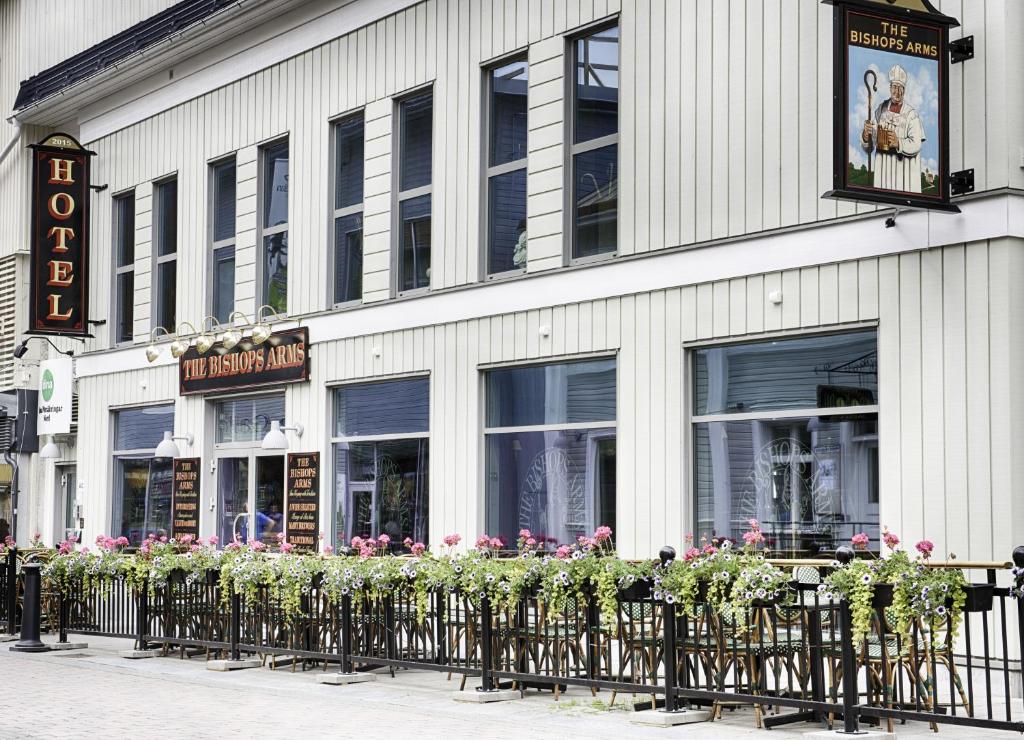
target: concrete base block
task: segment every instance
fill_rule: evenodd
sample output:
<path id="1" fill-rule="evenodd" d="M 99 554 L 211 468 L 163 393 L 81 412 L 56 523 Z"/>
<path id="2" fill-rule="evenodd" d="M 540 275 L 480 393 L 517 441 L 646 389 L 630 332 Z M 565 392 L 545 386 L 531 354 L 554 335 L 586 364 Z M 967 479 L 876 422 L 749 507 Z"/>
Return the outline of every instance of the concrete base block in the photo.
<path id="1" fill-rule="evenodd" d="M 317 676 L 317 683 L 329 685 L 345 685 L 373 681 L 377 681 L 377 675 L 370 673 L 324 673 Z"/>
<path id="2" fill-rule="evenodd" d="M 706 710 L 691 710 L 678 710 L 674 712 L 667 712 L 663 710 L 658 710 L 637 712 L 635 716 L 629 719 L 632 724 L 667 727 L 698 722 L 705 722 L 710 720 L 711 712 Z"/>
<path id="3" fill-rule="evenodd" d="M 819 740 L 844 740 L 849 737 L 852 740 L 896 740 L 896 734 L 878 730 L 862 730 L 856 734 L 846 734 L 840 730 L 824 731 L 817 731 L 803 734 L 803 738 L 813 738 Z"/>
<path id="4" fill-rule="evenodd" d="M 238 660 L 213 660 L 207 661 L 206 666 L 207 670 L 218 671 L 229 671 L 260 667 L 262 662 L 258 659 L 242 659 Z"/>
<path id="5" fill-rule="evenodd" d="M 162 655 L 163 653 L 162 649 L 156 648 L 158 649 L 138 650 L 124 650 L 119 652 L 119 656 L 126 659 L 142 659 L 156 657 Z"/>
<path id="6" fill-rule="evenodd" d="M 49 647 L 53 650 L 59 651 L 64 650 L 75 650 L 88 648 L 88 643 L 82 642 L 73 642 L 59 643 L 60 642 L 49 644 Z"/>
<path id="7" fill-rule="evenodd" d="M 453 692 L 452 698 L 456 701 L 468 703 L 487 703 L 522 699 L 522 694 L 519 690 L 509 689 L 494 690 L 486 692 L 469 689 L 471 690 Z"/>

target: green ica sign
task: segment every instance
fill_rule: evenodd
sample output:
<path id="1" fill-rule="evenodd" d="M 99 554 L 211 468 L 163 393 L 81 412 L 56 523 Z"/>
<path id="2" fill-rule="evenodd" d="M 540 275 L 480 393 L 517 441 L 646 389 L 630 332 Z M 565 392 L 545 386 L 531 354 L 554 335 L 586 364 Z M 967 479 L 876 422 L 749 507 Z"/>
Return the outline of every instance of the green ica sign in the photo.
<path id="1" fill-rule="evenodd" d="M 74 371 L 72 359 L 68 357 L 60 357 L 41 361 L 40 365 L 38 387 L 37 432 L 40 435 L 67 434 L 70 430 L 72 403 L 72 392 L 74 380 Z"/>
<path id="2" fill-rule="evenodd" d="M 52 371 L 48 368 L 43 372 L 41 384 L 41 391 L 44 401 L 48 402 L 52 399 L 54 391 L 54 377 Z"/>

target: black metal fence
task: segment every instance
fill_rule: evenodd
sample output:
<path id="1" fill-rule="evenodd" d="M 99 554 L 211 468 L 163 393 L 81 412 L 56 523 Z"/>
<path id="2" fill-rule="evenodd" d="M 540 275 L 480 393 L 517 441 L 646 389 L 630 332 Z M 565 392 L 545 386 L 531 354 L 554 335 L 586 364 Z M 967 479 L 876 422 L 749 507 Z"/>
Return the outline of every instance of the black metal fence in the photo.
<path id="1" fill-rule="evenodd" d="M 316 578 L 303 594 L 299 610 L 287 610 L 269 588 L 260 588 L 254 599 L 223 593 L 215 571 L 202 578 L 173 577 L 164 587 L 132 589 L 122 578 L 87 588 L 77 583 L 59 599 L 61 640 L 70 632 L 131 638 L 142 648 L 162 647 L 237 659 L 244 654 L 289 661 L 293 669 L 313 666 L 345 673 L 376 668 L 429 670 L 479 679 L 479 691 L 507 688 L 552 690 L 556 697 L 570 686 L 610 691 L 612 703 L 622 694 L 635 695 L 642 704 L 674 710 L 703 706 L 717 718 L 726 707 L 751 706 L 755 725 L 769 727 L 803 720 L 853 730 L 863 723 L 884 724 L 913 720 L 1024 732 L 1024 703 L 1020 698 L 1019 650 L 1024 641 L 1024 605 L 1006 587 L 995 587 L 996 570 L 987 571 L 988 583 L 973 587 L 955 639 L 952 614 L 943 625 L 913 621 L 908 638 L 889 629 L 894 620 L 883 604 L 876 609 L 873 629 L 859 645 L 854 640 L 848 604 L 824 599 L 813 581 L 793 584 L 797 596 L 784 603 L 762 602 L 741 612 L 721 611 L 703 603 L 692 615 L 638 587 L 621 593 L 614 619 L 605 620 L 593 599 L 587 603 L 570 598 L 559 612 L 528 592 L 510 607 L 498 609 L 456 593 L 431 592 L 425 609 L 417 609 L 414 596 L 405 592 L 373 600 L 360 593 L 333 601 Z"/>

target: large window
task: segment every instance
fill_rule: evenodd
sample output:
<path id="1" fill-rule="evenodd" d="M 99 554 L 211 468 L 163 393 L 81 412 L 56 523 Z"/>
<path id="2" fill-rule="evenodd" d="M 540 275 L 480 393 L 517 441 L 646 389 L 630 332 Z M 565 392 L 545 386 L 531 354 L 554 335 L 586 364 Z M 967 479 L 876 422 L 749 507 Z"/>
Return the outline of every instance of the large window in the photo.
<path id="1" fill-rule="evenodd" d="M 174 422 L 174 406 L 164 405 L 116 411 L 114 417 L 115 433 L 113 460 L 114 480 L 113 521 L 112 528 L 117 536 L 126 536 L 132 546 L 137 546 L 150 534 L 170 537 L 172 520 L 171 513 L 172 462 L 168 459 L 154 459 L 153 454 L 165 431 L 172 431 Z"/>
<path id="2" fill-rule="evenodd" d="M 272 421 L 285 422 L 285 406 L 284 396 L 279 394 L 238 398 L 221 401 L 216 404 L 216 431 L 215 440 L 217 444 L 232 443 L 260 443 L 270 427 Z"/>
<path id="3" fill-rule="evenodd" d="M 876 332 L 857 332 L 704 348 L 693 351 L 693 394 L 695 413 L 692 429 L 696 502 L 696 533 L 702 537 L 738 540 L 752 518 L 759 520 L 770 547 L 777 555 L 810 556 L 848 542 L 854 533 L 866 532 L 877 547 L 878 537 L 878 404 Z"/>
<path id="4" fill-rule="evenodd" d="M 132 341 L 134 332 L 134 318 L 135 206 L 134 190 L 117 196 L 113 199 L 114 231 L 113 253 L 114 257 L 114 342 L 118 344 Z"/>
<path id="5" fill-rule="evenodd" d="M 176 299 L 177 247 L 177 180 L 171 179 L 154 185 L 154 283 L 154 300 L 153 327 L 163 327 L 167 332 L 174 332 L 176 327 L 175 303 Z"/>
<path id="6" fill-rule="evenodd" d="M 364 120 L 361 114 L 339 121 L 335 126 L 335 160 L 334 231 L 334 277 L 333 300 L 336 305 L 360 300 L 362 295 L 363 249 L 364 147 Z"/>
<path id="7" fill-rule="evenodd" d="M 397 196 L 397 252 L 396 289 L 398 293 L 430 288 L 431 237 L 432 147 L 432 93 L 428 91 L 402 100 L 398 105 Z"/>
<path id="8" fill-rule="evenodd" d="M 270 145 L 261 150 L 262 175 L 260 181 L 262 190 L 261 267 L 261 289 L 259 303 L 268 305 L 281 314 L 287 313 L 288 214 L 289 170 L 289 153 L 287 139 Z"/>
<path id="9" fill-rule="evenodd" d="M 618 146 L 619 31 L 616 25 L 576 39 L 573 44 L 572 113 L 570 120 L 571 136 L 572 177 L 571 190 L 573 230 L 572 257 L 578 259 L 613 253 L 617 250 Z"/>
<path id="10" fill-rule="evenodd" d="M 211 242 L 212 254 L 211 270 L 212 282 L 211 297 L 213 314 L 219 322 L 226 323 L 234 308 L 236 221 L 236 170 L 235 159 L 233 158 L 214 164 L 211 168 L 212 214 Z"/>
<path id="11" fill-rule="evenodd" d="M 600 524 L 615 527 L 616 485 L 616 363 L 612 358 L 585 361 L 494 370 L 486 374 L 485 454 L 486 458 L 486 532 L 514 544 L 519 530 L 525 527 L 548 546 L 575 542 L 578 535 L 590 535 Z"/>
<path id="12" fill-rule="evenodd" d="M 401 548 L 405 537 L 428 545 L 429 482 L 429 378 L 414 378 L 343 386 L 334 391 L 334 423 L 333 438 L 335 494 L 334 511 L 334 546 L 346 544 L 355 536 L 372 537 L 387 533 L 394 546 Z"/>
<path id="13" fill-rule="evenodd" d="M 487 204 L 487 274 L 492 275 L 525 269 L 527 256 L 527 119 L 528 65 L 526 59 L 519 59 L 492 69 L 488 72 L 488 156 L 486 172 Z"/>

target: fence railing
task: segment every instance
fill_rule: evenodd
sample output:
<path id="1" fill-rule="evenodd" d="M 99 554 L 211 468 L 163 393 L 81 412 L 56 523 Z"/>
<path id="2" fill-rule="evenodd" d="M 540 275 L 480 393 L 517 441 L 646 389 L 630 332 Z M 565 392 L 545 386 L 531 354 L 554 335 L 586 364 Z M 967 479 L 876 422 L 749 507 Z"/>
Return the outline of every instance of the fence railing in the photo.
<path id="1" fill-rule="evenodd" d="M 884 604 L 875 609 L 872 631 L 859 643 L 854 642 L 849 604 L 823 598 L 814 579 L 792 585 L 797 594 L 786 602 L 759 602 L 739 613 L 700 604 L 693 613 L 654 595 L 642 582 L 621 593 L 613 620 L 604 619 L 594 599 L 585 602 L 570 598 L 559 612 L 550 609 L 535 593 L 525 593 L 510 607 L 496 608 L 453 592 L 430 592 L 425 611 L 407 592 L 373 599 L 357 593 L 334 600 L 315 577 L 297 610 L 286 610 L 270 589 L 260 588 L 252 599 L 222 592 L 218 575 L 172 577 L 165 586 L 132 588 L 122 577 L 88 587 L 75 583 L 58 598 L 60 640 L 70 632 L 133 638 L 140 647 L 204 651 L 207 656 L 288 656 L 293 668 L 313 664 L 347 673 L 381 667 L 429 670 L 479 679 L 478 692 L 510 687 L 551 689 L 557 696 L 569 686 L 612 691 L 612 703 L 623 693 L 671 711 L 699 706 L 719 716 L 724 707 L 750 705 L 755 725 L 768 727 L 799 721 L 841 725 L 850 732 L 862 723 L 881 724 L 912 720 L 1024 732 L 1024 704 L 1020 697 L 1019 649 L 1024 643 L 1024 606 L 1007 587 L 996 587 L 996 564 L 987 564 L 987 582 L 972 590 L 955 638 L 952 613 L 943 625 L 914 620 L 907 635 L 893 632 L 894 617 Z"/>

